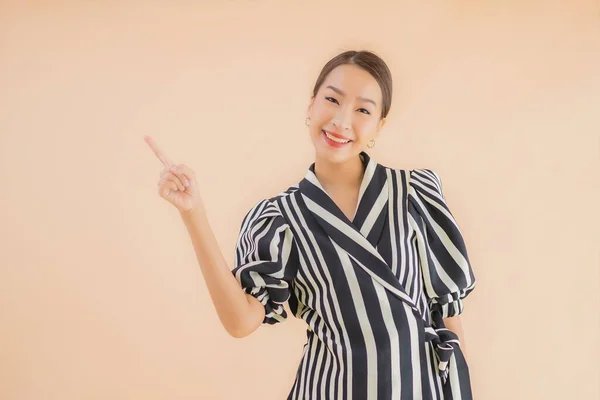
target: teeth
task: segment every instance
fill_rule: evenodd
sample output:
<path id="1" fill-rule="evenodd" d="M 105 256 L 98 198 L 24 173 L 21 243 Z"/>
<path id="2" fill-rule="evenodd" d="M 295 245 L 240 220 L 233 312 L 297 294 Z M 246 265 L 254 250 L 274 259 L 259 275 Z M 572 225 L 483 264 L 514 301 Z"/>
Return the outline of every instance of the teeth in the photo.
<path id="1" fill-rule="evenodd" d="M 338 139 L 340 138 L 335 137 L 324 131 L 326 136 L 331 140 L 337 143 L 344 144 L 350 142 L 350 140 Z"/>

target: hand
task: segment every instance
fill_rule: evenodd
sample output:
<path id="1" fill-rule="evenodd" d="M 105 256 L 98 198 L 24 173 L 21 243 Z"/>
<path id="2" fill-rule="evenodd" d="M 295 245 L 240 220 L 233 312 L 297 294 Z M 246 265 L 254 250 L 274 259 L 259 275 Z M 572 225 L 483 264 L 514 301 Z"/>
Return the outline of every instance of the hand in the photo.
<path id="1" fill-rule="evenodd" d="M 144 140 L 150 147 L 158 158 L 163 163 L 164 168 L 160 173 L 160 177 L 158 183 L 158 194 L 177 208 L 181 212 L 187 212 L 202 205 L 194 172 L 187 166 L 183 164 L 175 164 L 168 159 L 150 136 L 144 136 Z"/>

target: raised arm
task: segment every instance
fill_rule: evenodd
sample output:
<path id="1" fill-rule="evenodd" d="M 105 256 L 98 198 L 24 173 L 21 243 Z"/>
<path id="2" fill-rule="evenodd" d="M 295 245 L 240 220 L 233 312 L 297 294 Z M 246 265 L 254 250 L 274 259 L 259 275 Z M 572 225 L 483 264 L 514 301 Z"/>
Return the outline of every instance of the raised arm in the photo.
<path id="1" fill-rule="evenodd" d="M 261 324 L 265 316 L 265 310 L 262 304 L 254 297 L 245 293 L 231 271 L 224 258 L 202 207 L 198 207 L 189 211 L 185 211 L 180 213 L 189 234 L 208 289 L 219 318 L 222 324 L 230 335 L 237 338 L 245 337 L 255 331 Z"/>
<path id="2" fill-rule="evenodd" d="M 232 337 L 241 338 L 253 333 L 261 324 L 265 316 L 265 310 L 263 306 L 256 298 L 245 292 L 235 278 L 225 260 L 210 226 L 198 188 L 195 174 L 190 168 L 183 164 L 174 164 L 148 135 L 143 138 L 164 166 L 158 182 L 158 192 L 160 196 L 177 208 L 189 234 L 199 264 L 215 309 L 224 328 Z"/>

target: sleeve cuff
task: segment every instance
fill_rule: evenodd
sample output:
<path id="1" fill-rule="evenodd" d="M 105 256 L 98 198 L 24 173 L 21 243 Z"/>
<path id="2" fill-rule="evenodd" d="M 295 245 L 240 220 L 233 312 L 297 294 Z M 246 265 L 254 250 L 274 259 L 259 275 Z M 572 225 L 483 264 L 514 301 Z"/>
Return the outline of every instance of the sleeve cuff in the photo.
<path id="1" fill-rule="evenodd" d="M 272 325 L 281 322 L 287 319 L 287 313 L 283 305 L 284 304 L 278 304 L 271 300 L 269 293 L 266 287 L 249 287 L 244 289 L 245 293 L 249 294 L 256 298 L 265 308 L 265 317 L 262 323 L 264 326 L 265 324 Z"/>

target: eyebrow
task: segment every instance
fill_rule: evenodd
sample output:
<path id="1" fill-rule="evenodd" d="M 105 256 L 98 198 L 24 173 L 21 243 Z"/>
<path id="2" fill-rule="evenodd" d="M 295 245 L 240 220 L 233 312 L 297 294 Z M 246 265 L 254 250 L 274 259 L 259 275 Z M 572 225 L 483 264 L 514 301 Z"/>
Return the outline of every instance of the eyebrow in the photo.
<path id="1" fill-rule="evenodd" d="M 345 93 L 341 90 L 336 87 L 330 85 L 326 87 L 332 90 L 342 96 L 345 96 Z M 370 99 L 362 97 L 359 96 L 358 99 L 362 101 L 372 103 L 376 108 L 376 102 Z"/>

